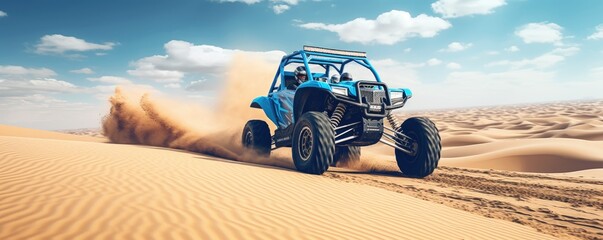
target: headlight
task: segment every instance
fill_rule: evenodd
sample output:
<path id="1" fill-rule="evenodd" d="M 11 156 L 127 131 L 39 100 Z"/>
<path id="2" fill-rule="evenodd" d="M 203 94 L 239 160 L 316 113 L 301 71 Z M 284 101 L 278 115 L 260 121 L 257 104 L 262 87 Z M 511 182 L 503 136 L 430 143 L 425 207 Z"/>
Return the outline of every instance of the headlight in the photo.
<path id="1" fill-rule="evenodd" d="M 391 99 L 394 99 L 403 98 L 403 92 L 391 92 L 390 95 Z"/>
<path id="2" fill-rule="evenodd" d="M 348 90 L 347 88 L 339 87 L 332 87 L 332 92 L 336 94 L 347 96 L 348 94 Z"/>

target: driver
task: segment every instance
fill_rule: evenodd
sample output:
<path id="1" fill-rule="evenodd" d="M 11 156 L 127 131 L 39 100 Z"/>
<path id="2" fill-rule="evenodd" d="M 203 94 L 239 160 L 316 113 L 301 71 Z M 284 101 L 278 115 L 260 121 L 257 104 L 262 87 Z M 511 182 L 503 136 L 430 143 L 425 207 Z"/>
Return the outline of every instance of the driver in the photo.
<path id="1" fill-rule="evenodd" d="M 303 84 L 302 83 L 307 81 L 307 74 L 305 66 L 298 66 L 295 70 L 294 72 L 295 78 L 297 81 L 297 85 Z"/>
<path id="2" fill-rule="evenodd" d="M 278 111 L 276 112 L 279 116 L 280 121 L 278 122 L 279 128 L 284 129 L 290 126 L 293 122 L 292 118 L 293 112 L 293 102 L 296 88 L 301 84 L 308 80 L 306 68 L 303 66 L 298 66 L 294 71 L 294 75 L 296 82 L 293 86 L 293 88 L 288 88 L 284 90 L 276 92 L 275 95 L 278 100 L 276 102 Z"/>

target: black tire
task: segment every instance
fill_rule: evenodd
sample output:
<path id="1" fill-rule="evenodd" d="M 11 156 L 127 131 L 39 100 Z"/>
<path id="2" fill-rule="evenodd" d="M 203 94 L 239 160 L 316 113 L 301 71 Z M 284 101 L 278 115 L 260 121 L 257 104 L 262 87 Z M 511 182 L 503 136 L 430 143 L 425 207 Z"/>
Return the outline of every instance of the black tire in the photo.
<path id="1" fill-rule="evenodd" d="M 414 140 L 416 144 L 416 154 L 413 156 L 396 149 L 395 152 L 397 163 L 401 171 L 406 175 L 411 177 L 422 178 L 432 174 L 437 167 L 440 158 L 441 146 L 441 140 L 437 129 L 434 123 L 427 118 L 420 117 L 406 119 L 398 130 Z"/>
<path id="2" fill-rule="evenodd" d="M 326 171 L 333 161 L 333 156 L 335 149 L 334 132 L 329 120 L 325 114 L 320 112 L 305 112 L 297 121 L 294 129 L 292 143 L 292 157 L 297 170 L 306 173 L 321 175 Z"/>
<path id="3" fill-rule="evenodd" d="M 360 148 L 359 146 L 339 146 L 335 148 L 335 152 L 333 158 L 333 163 L 330 165 L 335 167 L 338 162 L 350 162 L 359 161 L 361 153 Z"/>
<path id="4" fill-rule="evenodd" d="M 242 137 L 242 143 L 245 148 L 251 149 L 255 150 L 258 154 L 265 156 L 270 156 L 271 146 L 272 141 L 271 139 L 270 130 L 266 122 L 259 120 L 249 120 L 246 124 L 243 130 Z"/>

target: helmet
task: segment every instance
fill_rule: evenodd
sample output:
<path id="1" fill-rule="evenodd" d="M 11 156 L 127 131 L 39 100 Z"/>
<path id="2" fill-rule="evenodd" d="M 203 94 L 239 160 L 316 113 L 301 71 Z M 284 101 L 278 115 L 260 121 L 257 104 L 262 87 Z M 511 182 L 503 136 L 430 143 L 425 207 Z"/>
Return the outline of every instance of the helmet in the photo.
<path id="1" fill-rule="evenodd" d="M 351 74 L 346 72 L 342 74 L 341 77 L 341 81 L 349 81 L 353 80 L 353 78 Z"/>
<path id="2" fill-rule="evenodd" d="M 307 81 L 307 75 L 306 68 L 303 66 L 299 66 L 295 69 L 294 73 L 295 77 L 298 82 L 298 83 L 302 83 L 306 81 Z"/>
<path id="3" fill-rule="evenodd" d="M 339 83 L 340 81 L 340 76 L 337 74 L 335 74 L 331 76 L 330 81 L 333 83 Z"/>

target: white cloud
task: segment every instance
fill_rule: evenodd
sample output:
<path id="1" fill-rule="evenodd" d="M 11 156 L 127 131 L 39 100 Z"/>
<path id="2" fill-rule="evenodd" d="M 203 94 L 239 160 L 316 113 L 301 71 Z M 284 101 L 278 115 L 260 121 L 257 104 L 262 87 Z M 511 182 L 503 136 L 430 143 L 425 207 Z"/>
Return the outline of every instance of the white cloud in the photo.
<path id="1" fill-rule="evenodd" d="M 5 124 L 33 128 L 51 130 L 98 127 L 101 119 L 99 113 L 106 112 L 107 106 L 101 105 L 93 105 L 88 103 L 68 101 L 57 97 L 39 93 L 34 93 L 21 96 L 0 96 L 0 112 L 11 114 L 0 114 L 0 123 Z"/>
<path id="2" fill-rule="evenodd" d="M 469 48 L 474 44 L 470 43 L 467 43 L 453 42 L 449 44 L 446 49 L 442 49 L 439 51 L 450 52 L 457 52 L 465 50 Z"/>
<path id="3" fill-rule="evenodd" d="M 371 64 L 378 73 L 381 80 L 388 84 L 389 87 L 404 87 L 411 83 L 418 83 L 418 76 L 417 69 L 425 66 L 427 63 L 415 63 L 399 62 L 389 58 L 387 59 L 379 59 L 371 60 Z M 364 67 L 354 63 L 346 65 L 346 71 L 353 74 L 354 79 L 369 80 L 375 80 L 374 76 L 371 71 Z"/>
<path id="4" fill-rule="evenodd" d="M 273 6 L 273 10 L 275 14 L 280 14 L 290 9 L 289 5 L 281 4 L 277 5 L 275 5 Z"/>
<path id="5" fill-rule="evenodd" d="M 7 76 L 16 77 L 18 76 L 22 78 L 41 78 L 52 77 L 57 75 L 53 70 L 46 68 L 26 68 L 21 66 L 7 65 L 0 65 L 0 76 Z"/>
<path id="6" fill-rule="evenodd" d="M 9 15 L 6 13 L 7 12 L 2 11 L 0 11 L 0 17 L 5 17 Z"/>
<path id="7" fill-rule="evenodd" d="M 371 63 L 375 69 L 378 73 L 382 81 L 386 82 L 388 86 L 395 87 L 404 87 L 410 84 L 417 84 L 419 77 L 416 69 L 425 66 L 425 63 L 421 63 L 417 64 L 413 63 L 402 63 L 392 59 L 380 59 L 378 60 L 372 60 Z M 372 79 L 374 78 L 369 71 L 360 72 L 365 74 L 365 76 L 360 75 L 356 76 L 356 71 L 353 71 L 356 79 Z"/>
<path id="8" fill-rule="evenodd" d="M 505 48 L 505 51 L 510 52 L 517 52 L 521 50 L 516 46 L 514 45 L 508 48 Z"/>
<path id="9" fill-rule="evenodd" d="M 92 69 L 88 68 L 81 68 L 83 69 L 72 70 L 70 71 L 71 73 L 86 74 L 94 74 L 94 71 Z"/>
<path id="10" fill-rule="evenodd" d="M 61 54 L 70 51 L 74 51 L 81 52 L 95 50 L 111 50 L 116 44 L 111 42 L 107 42 L 102 44 L 92 43 L 86 42 L 85 40 L 74 37 L 57 34 L 51 35 L 46 35 L 41 38 L 40 43 L 36 45 L 36 49 L 35 52 L 41 54 L 49 54 L 47 53 Z"/>
<path id="11" fill-rule="evenodd" d="M 42 93 L 69 93 L 82 91 L 82 89 L 78 87 L 71 83 L 64 81 L 51 78 L 47 78 L 43 79 L 34 79 L 30 80 L 16 79 L 4 79 L 4 81 L 0 82 L 0 89 L 4 91 L 0 91 L 0 96 L 21 96 Z"/>
<path id="12" fill-rule="evenodd" d="M 487 51 L 486 54 L 489 55 L 496 55 L 501 54 L 497 51 Z"/>
<path id="13" fill-rule="evenodd" d="M 570 47 L 562 48 L 564 47 L 556 48 L 549 53 L 554 54 L 564 56 L 566 57 L 571 56 L 575 54 L 581 50 L 579 49 L 581 48 L 573 46 L 575 47 Z"/>
<path id="14" fill-rule="evenodd" d="M 217 0 L 220 2 L 240 2 L 248 4 L 253 4 L 261 2 L 263 0 Z"/>
<path id="15" fill-rule="evenodd" d="M 165 84 L 164 87 L 167 88 L 177 89 L 181 88 L 181 85 L 178 83 L 168 83 L 170 84 Z"/>
<path id="16" fill-rule="evenodd" d="M 34 104 L 39 106 L 42 105 L 51 104 L 66 103 L 67 101 L 47 96 L 40 94 L 32 94 L 32 95 L 13 97 L 6 97 L 2 99 L 4 104 L 8 102 L 12 102 L 20 104 Z"/>
<path id="17" fill-rule="evenodd" d="M 589 40 L 598 40 L 603 39 L 603 24 L 601 24 L 596 27 L 596 31 L 591 35 L 586 38 Z"/>
<path id="18" fill-rule="evenodd" d="M 272 9 L 275 14 L 281 14 L 291 9 L 291 6 L 293 6 L 297 5 L 300 1 L 301 0 L 270 0 L 266 2 L 268 2 Z M 250 5 L 262 2 L 264 0 L 216 0 L 219 2 L 223 3 L 228 2 L 232 3 L 236 2 L 245 3 L 249 5 Z M 313 0 L 316 1 L 318 0 Z"/>
<path id="19" fill-rule="evenodd" d="M 161 83 L 179 83 L 187 73 L 193 73 L 209 75 L 223 75 L 235 54 L 246 54 L 252 56 L 256 59 L 273 63 L 278 63 L 285 53 L 281 51 L 253 52 L 234 49 L 226 49 L 219 47 L 208 45 L 195 45 L 186 41 L 172 40 L 164 45 L 166 55 L 157 55 L 143 58 L 132 63 L 135 69 L 127 71 L 130 75 L 145 79 L 149 79 Z"/>
<path id="20" fill-rule="evenodd" d="M 186 90 L 193 91 L 201 91 L 205 90 L 205 88 L 204 86 L 206 81 L 207 81 L 206 79 L 202 79 L 202 80 L 191 81 L 189 85 L 186 88 Z"/>
<path id="21" fill-rule="evenodd" d="M 87 78 L 89 81 L 106 83 L 113 84 L 118 84 L 116 85 L 123 84 L 132 84 L 132 81 L 126 78 L 114 76 L 102 76 L 98 78 Z"/>
<path id="22" fill-rule="evenodd" d="M 493 9 L 502 6 L 506 4 L 506 0 L 439 0 L 436 2 L 431 4 L 432 9 L 437 13 L 441 14 L 445 18 L 455 18 L 463 16 L 480 14 L 481 15 L 489 14 L 493 13 Z"/>
<path id="23" fill-rule="evenodd" d="M 454 70 L 462 68 L 463 67 L 459 64 L 454 62 L 451 62 L 449 63 L 445 66 L 449 69 L 453 69 Z"/>
<path id="24" fill-rule="evenodd" d="M 494 62 L 485 65 L 489 67 L 496 66 L 508 66 L 514 69 L 529 67 L 540 69 L 548 68 L 553 66 L 563 61 L 568 57 L 573 55 L 580 50 L 578 47 L 569 47 L 567 48 L 557 48 L 549 52 L 537 57 L 530 59 L 524 59 L 516 61 L 512 61 L 506 60 Z"/>
<path id="25" fill-rule="evenodd" d="M 36 87 L 47 89 L 51 89 L 70 88 L 75 88 L 75 85 L 71 84 L 71 83 L 59 80 L 53 79 L 44 79 L 42 80 L 29 80 L 30 84 Z"/>
<path id="26" fill-rule="evenodd" d="M 406 53 L 410 52 L 412 49 L 413 48 L 405 48 L 403 51 Z"/>
<path id="27" fill-rule="evenodd" d="M 552 43 L 556 45 L 562 45 L 563 34 L 560 32 L 564 29 L 555 23 L 541 22 L 539 23 L 531 23 L 524 25 L 520 27 L 515 31 L 515 35 L 520 36 L 525 43 Z"/>
<path id="28" fill-rule="evenodd" d="M 142 79 L 148 79 L 153 80 L 156 82 L 163 83 L 178 82 L 184 77 L 184 73 L 180 71 L 176 70 L 162 70 L 157 68 L 156 63 L 160 63 L 166 60 L 166 56 L 153 56 L 151 57 L 143 58 L 132 64 L 137 68 L 133 70 L 127 70 L 128 74 Z"/>
<path id="29" fill-rule="evenodd" d="M 428 66 L 436 66 L 442 63 L 442 61 L 436 58 L 432 58 L 428 60 L 427 63 Z"/>
<path id="30" fill-rule="evenodd" d="M 271 0 L 271 2 L 278 3 L 285 3 L 291 5 L 297 5 L 299 2 L 299 0 Z"/>
<path id="31" fill-rule="evenodd" d="M 417 87 L 412 100 L 417 100 L 418 104 L 430 105 L 437 108 L 448 107 L 494 105 L 539 102 L 569 100 L 580 98 L 600 98 L 600 89 L 603 89 L 603 79 L 598 79 L 567 81 L 559 81 L 555 80 L 556 75 L 554 71 L 542 71 L 531 69 L 519 69 L 507 71 L 489 73 L 479 72 L 456 72 L 450 73 L 446 80 L 442 83 Z M 580 95 L 567 94 L 567 89 L 571 89 Z M 463 94 L 446 95 L 451 92 L 462 92 Z"/>
<path id="32" fill-rule="evenodd" d="M 261 2 L 264 0 L 217 0 L 217 1 L 222 3 L 227 2 L 239 2 L 249 4 L 249 5 Z M 270 2 L 275 3 L 284 3 L 290 5 L 296 5 L 301 1 L 297 0 L 270 0 Z"/>
<path id="33" fill-rule="evenodd" d="M 452 27 L 450 23 L 443 19 L 422 14 L 413 18 L 409 13 L 404 11 L 392 10 L 392 11 L 380 14 L 375 20 L 360 18 L 341 24 L 309 23 L 299 25 L 300 27 L 315 30 L 324 30 L 337 33 L 340 39 L 345 42 L 359 42 L 363 44 L 376 43 L 390 45 L 400 42 L 412 37 L 432 38 L 441 31 Z"/>

